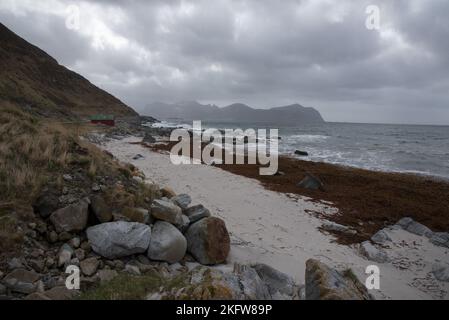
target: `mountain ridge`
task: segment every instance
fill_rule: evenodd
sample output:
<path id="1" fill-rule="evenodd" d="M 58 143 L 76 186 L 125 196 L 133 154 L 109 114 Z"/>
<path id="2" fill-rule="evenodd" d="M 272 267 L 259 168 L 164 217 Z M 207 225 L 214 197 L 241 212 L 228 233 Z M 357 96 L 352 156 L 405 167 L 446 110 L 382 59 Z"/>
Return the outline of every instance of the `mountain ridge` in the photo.
<path id="1" fill-rule="evenodd" d="M 165 119 L 172 119 L 176 118 L 186 120 L 219 121 L 235 121 L 288 124 L 317 123 L 323 123 L 325 122 L 321 115 L 316 109 L 309 107 L 305 107 L 299 104 L 295 104 L 267 109 L 256 109 L 242 103 L 235 103 L 221 108 L 214 105 L 203 105 L 195 101 L 187 103 L 180 102 L 176 103 L 155 102 L 147 106 L 142 112 L 144 114 L 150 114 L 156 118 Z"/>

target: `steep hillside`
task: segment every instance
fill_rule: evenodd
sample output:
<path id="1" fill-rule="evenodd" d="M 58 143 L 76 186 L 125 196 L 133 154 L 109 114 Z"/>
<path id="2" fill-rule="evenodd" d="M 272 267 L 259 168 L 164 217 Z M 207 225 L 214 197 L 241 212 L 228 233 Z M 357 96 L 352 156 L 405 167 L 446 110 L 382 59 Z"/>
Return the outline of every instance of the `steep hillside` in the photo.
<path id="1" fill-rule="evenodd" d="M 83 77 L 59 64 L 56 60 L 40 49 L 24 40 L 0 23 L 0 101 L 7 101 L 40 115 L 54 117 L 63 117 L 86 116 L 101 113 L 113 114 L 117 116 L 137 116 L 136 112 L 113 96 L 95 86 Z"/>

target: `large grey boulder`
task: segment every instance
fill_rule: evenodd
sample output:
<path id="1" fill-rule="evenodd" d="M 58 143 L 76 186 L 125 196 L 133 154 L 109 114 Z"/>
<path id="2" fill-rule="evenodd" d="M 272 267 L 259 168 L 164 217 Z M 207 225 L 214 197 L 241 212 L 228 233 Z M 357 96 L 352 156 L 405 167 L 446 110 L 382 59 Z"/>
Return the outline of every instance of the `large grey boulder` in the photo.
<path id="1" fill-rule="evenodd" d="M 76 203 L 68 206 L 64 208 L 58 210 L 51 214 L 50 219 L 58 233 L 65 232 L 78 232 L 84 230 L 87 224 L 88 218 L 88 210 L 89 202 L 86 198 Z"/>
<path id="2" fill-rule="evenodd" d="M 373 298 L 368 292 L 366 288 L 355 276 L 342 273 L 336 270 L 331 268 L 317 260 L 313 259 L 309 259 L 306 263 L 306 272 L 305 276 L 306 284 L 306 300 L 372 300 Z"/>
<path id="3" fill-rule="evenodd" d="M 390 260 L 386 252 L 382 249 L 376 248 L 370 241 L 366 241 L 361 244 L 360 249 L 360 253 L 364 256 L 369 260 L 380 263 L 384 263 L 390 261 Z"/>
<path id="4" fill-rule="evenodd" d="M 151 207 L 151 214 L 154 218 L 168 222 L 177 226 L 182 226 L 183 222 L 182 217 L 182 211 L 180 207 L 168 201 L 160 200 L 154 200 Z"/>
<path id="5" fill-rule="evenodd" d="M 252 266 L 253 269 L 255 269 L 259 276 L 265 283 L 268 289 L 271 296 L 276 296 L 279 294 L 289 296 L 294 296 L 295 281 L 289 276 L 265 264 L 257 264 Z"/>
<path id="6" fill-rule="evenodd" d="M 181 194 L 172 198 L 171 201 L 175 203 L 177 205 L 182 209 L 184 210 L 188 208 L 188 207 L 192 201 L 191 197 L 187 194 Z"/>
<path id="7" fill-rule="evenodd" d="M 198 221 L 204 218 L 210 217 L 211 215 L 210 211 L 202 205 L 201 204 L 199 205 L 193 206 L 189 208 L 187 208 L 184 212 L 185 215 L 189 217 L 191 223 L 197 222 Z"/>
<path id="8" fill-rule="evenodd" d="M 109 259 L 113 259 L 117 258 L 145 252 L 149 246 L 151 235 L 151 231 L 150 227 L 144 224 L 130 222 L 119 221 L 115 222 L 106 223 L 88 228 L 86 232 L 90 244 L 94 252 Z"/>
<path id="9" fill-rule="evenodd" d="M 169 223 L 164 221 L 158 221 L 154 225 L 148 251 L 148 257 L 153 260 L 162 261 L 173 263 L 179 262 L 185 255 L 187 248 L 187 241 L 181 232 L 175 227 Z"/>
<path id="10" fill-rule="evenodd" d="M 413 220 L 412 218 L 406 217 L 407 218 L 403 218 L 397 222 L 397 225 L 401 227 L 403 229 L 411 233 L 421 236 L 425 236 L 430 238 L 433 234 L 433 232 L 427 227 Z"/>
<path id="11" fill-rule="evenodd" d="M 186 234 L 188 250 L 199 263 L 206 265 L 211 265 L 223 263 L 225 262 L 230 250 L 230 237 L 223 220 L 215 217 L 208 217 L 197 222 L 191 225 L 187 231 Z"/>
<path id="12" fill-rule="evenodd" d="M 91 198 L 91 204 L 90 206 L 92 211 L 97 218 L 100 223 L 104 223 L 109 222 L 112 220 L 112 211 L 111 207 L 107 205 L 105 200 L 104 199 L 101 195 L 96 195 Z"/>

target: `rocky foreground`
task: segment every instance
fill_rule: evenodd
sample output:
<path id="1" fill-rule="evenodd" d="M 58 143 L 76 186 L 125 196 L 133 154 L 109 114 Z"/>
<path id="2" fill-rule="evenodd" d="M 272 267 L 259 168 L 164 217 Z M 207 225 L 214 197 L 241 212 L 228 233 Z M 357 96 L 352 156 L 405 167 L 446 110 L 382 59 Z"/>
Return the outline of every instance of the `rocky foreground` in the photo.
<path id="1" fill-rule="evenodd" d="M 163 286 L 152 292 L 145 292 L 145 299 L 313 299 L 371 299 L 365 288 L 356 280 L 334 270 L 315 260 L 307 261 L 307 285 L 303 286 L 296 284 L 292 278 L 264 264 L 246 265 L 235 265 L 231 272 L 209 266 L 225 263 L 230 249 L 230 239 L 224 221 L 211 215 L 202 205 L 190 206 L 191 198 L 188 194 L 175 195 L 170 188 L 160 189 L 163 198 L 153 200 L 147 208 L 134 208 L 119 213 L 108 205 L 101 194 L 102 186 L 93 186 L 94 194 L 55 211 L 49 210 L 53 204 L 49 198 L 40 198 L 35 207 L 38 220 L 29 224 L 26 233 L 26 247 L 22 255 L 8 261 L 6 272 L 1 273 L 0 295 L 4 299 L 70 299 L 86 293 L 86 297 L 99 286 L 106 284 L 123 273 L 138 277 L 149 273 L 165 279 L 167 285 L 175 277 L 180 284 Z M 65 271 L 68 266 L 78 266 L 81 271 L 81 290 L 69 290 L 65 285 L 67 275 Z M 67 175 L 63 178 L 68 182 L 73 181 L 74 177 Z"/>
<path id="2" fill-rule="evenodd" d="M 224 216 L 220 209 L 209 204 L 195 204 L 190 194 L 176 194 L 170 187 L 161 187 L 133 165 L 118 161 L 111 153 L 103 152 L 119 165 L 118 174 L 89 174 L 89 170 L 78 163 L 60 174 L 57 186 L 51 185 L 44 189 L 30 208 L 10 208 L 11 216 L 19 216 L 28 223 L 20 223 L 15 232 L 23 237 L 20 249 L 0 265 L 0 299 L 33 299 L 44 300 L 75 299 L 286 299 L 350 299 L 365 300 L 374 298 L 360 280 L 360 274 L 345 266 L 337 269 L 323 263 L 319 257 L 334 260 L 343 259 L 356 267 L 374 263 L 382 266 L 382 272 L 387 269 L 386 279 L 396 279 L 391 283 L 406 286 L 426 286 L 418 289 L 429 294 L 429 283 L 449 281 L 447 255 L 437 248 L 448 248 L 449 238 L 447 233 L 436 233 L 409 218 L 400 220 L 396 225 L 385 228 L 355 248 L 360 258 L 354 255 L 353 249 L 330 243 L 324 235 L 314 234 L 315 221 L 309 217 L 301 230 L 296 229 L 295 221 L 289 219 L 291 207 L 283 205 L 282 215 L 276 217 L 274 226 L 271 212 L 264 230 L 255 232 L 264 250 L 276 244 L 280 251 L 271 254 L 289 264 L 290 247 L 286 247 L 287 256 L 281 252 L 289 243 L 280 238 L 289 236 L 289 227 L 295 228 L 291 240 L 300 245 L 295 269 L 303 270 L 303 282 L 257 259 L 245 262 L 230 259 L 231 250 L 237 250 L 235 239 L 247 238 L 243 233 L 251 232 L 255 224 L 250 216 L 242 216 L 240 211 L 249 209 L 244 203 L 240 208 L 236 222 L 245 228 L 237 228 L 232 215 Z M 323 232 L 355 233 L 353 228 L 332 222 L 319 220 L 317 227 Z M 70 274 L 65 272 L 75 265 L 80 271 L 80 289 L 71 291 L 65 284 Z M 111 133 L 101 137 L 91 135 L 89 139 L 100 143 L 110 138 L 121 138 L 123 134 L 136 133 L 119 127 L 120 132 Z M 421 271 L 430 267 L 427 262 L 440 255 L 440 263 L 434 263 L 426 280 L 417 278 Z M 273 227 L 280 244 L 266 242 L 261 238 L 265 233 L 270 241 Z M 446 292 L 436 283 L 434 297 L 444 298 Z M 142 161 L 147 156 L 135 152 L 130 155 L 132 162 Z M 142 144 L 156 143 L 156 139 L 147 131 Z M 213 201 L 218 205 L 220 196 L 226 198 L 226 186 L 221 186 L 222 194 Z M 264 223 L 264 211 L 257 211 L 259 223 Z M 416 261 L 412 261 L 409 254 L 404 254 L 403 248 L 413 253 Z M 178 183 L 184 186 L 183 177 L 176 172 Z M 142 148 L 124 141 L 119 143 L 135 148 Z M 74 153 L 85 154 L 85 150 L 76 147 Z M 218 173 L 214 171 L 210 179 L 216 181 Z M 205 192 L 194 197 L 201 198 L 211 193 Z M 233 229 L 232 236 L 228 230 L 229 220 Z M 158 166 L 162 163 L 156 160 L 151 167 Z M 313 243 L 313 248 L 305 249 L 309 243 Z M 397 270 L 405 270 L 405 277 Z M 421 252 L 430 252 L 429 258 Z M 278 198 L 270 195 L 271 202 Z M 261 194 L 263 200 L 269 194 Z M 293 212 L 295 220 L 299 213 Z M 245 219 L 249 219 L 251 224 L 247 225 Z M 404 233 L 412 236 L 404 238 Z"/>
<path id="3" fill-rule="evenodd" d="M 135 166 L 119 163 L 118 174 L 93 176 L 77 161 L 67 172 L 61 172 L 56 185 L 50 184 L 44 189 L 31 207 L 5 207 L 11 219 L 18 217 L 16 233 L 20 236 L 20 248 L 1 262 L 0 277 L 0 299 L 54 300 L 69 299 L 116 299 L 125 298 L 148 299 L 368 299 L 372 298 L 358 280 L 347 272 L 338 272 L 315 260 L 307 261 L 306 284 L 296 283 L 293 278 L 265 264 L 234 264 L 231 269 L 226 264 L 230 250 L 230 237 L 225 222 L 201 204 L 192 206 L 192 198 L 187 194 L 175 194 L 171 188 L 146 183 L 144 175 Z M 75 267 L 80 273 L 80 289 L 74 289 L 66 284 Z M 86 150 L 75 147 L 74 153 L 85 154 Z M 113 160 L 112 154 L 104 153 Z"/>

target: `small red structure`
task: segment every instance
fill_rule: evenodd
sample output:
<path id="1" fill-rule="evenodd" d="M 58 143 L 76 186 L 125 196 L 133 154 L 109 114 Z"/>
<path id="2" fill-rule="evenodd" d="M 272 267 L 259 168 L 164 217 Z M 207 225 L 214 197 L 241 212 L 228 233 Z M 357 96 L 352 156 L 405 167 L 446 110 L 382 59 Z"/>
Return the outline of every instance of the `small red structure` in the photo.
<path id="1" fill-rule="evenodd" d="M 115 126 L 115 117 L 112 115 L 95 115 L 90 117 L 90 122 L 93 124 L 101 124 L 109 126 Z"/>

